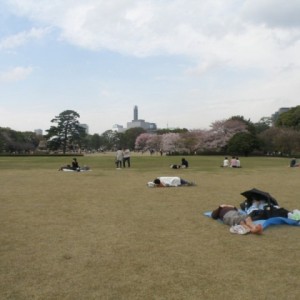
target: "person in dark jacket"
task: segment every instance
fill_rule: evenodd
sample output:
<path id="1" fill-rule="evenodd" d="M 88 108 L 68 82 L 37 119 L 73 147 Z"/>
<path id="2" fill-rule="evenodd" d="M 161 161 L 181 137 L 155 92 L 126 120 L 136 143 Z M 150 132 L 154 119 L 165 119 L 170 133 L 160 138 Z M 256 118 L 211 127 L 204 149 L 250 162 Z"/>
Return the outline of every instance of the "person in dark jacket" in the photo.
<path id="1" fill-rule="evenodd" d="M 189 167 L 189 165 L 188 161 L 184 158 L 182 158 L 181 162 L 181 166 L 187 168 Z"/>

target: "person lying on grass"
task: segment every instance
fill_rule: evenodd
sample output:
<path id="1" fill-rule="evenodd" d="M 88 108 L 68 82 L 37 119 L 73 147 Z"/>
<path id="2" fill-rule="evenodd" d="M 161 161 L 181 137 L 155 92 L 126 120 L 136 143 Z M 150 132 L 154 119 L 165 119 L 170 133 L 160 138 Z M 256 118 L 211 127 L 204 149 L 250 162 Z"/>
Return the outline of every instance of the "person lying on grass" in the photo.
<path id="1" fill-rule="evenodd" d="M 179 177 L 156 177 L 152 182 L 148 182 L 148 186 L 151 187 L 170 187 L 187 186 L 195 186 L 195 183 L 183 179 Z"/>
<path id="2" fill-rule="evenodd" d="M 212 212 L 211 217 L 214 219 L 218 219 L 222 220 L 225 224 L 231 226 L 232 228 L 237 225 L 241 225 L 244 230 L 243 234 L 250 232 L 253 233 L 257 234 L 261 234 L 263 230 L 261 223 L 257 225 L 253 223 L 252 218 L 246 214 L 244 214 L 238 211 L 238 209 L 234 206 L 226 204 L 222 204 L 216 209 Z"/>

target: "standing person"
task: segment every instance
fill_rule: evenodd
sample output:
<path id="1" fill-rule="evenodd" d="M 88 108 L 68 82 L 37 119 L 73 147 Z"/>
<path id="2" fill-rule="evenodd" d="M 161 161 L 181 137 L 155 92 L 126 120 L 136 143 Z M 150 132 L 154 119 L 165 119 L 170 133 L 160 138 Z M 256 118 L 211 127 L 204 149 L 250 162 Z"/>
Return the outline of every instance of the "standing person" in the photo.
<path id="1" fill-rule="evenodd" d="M 124 150 L 123 153 L 123 166 L 125 169 L 125 165 L 127 161 L 127 165 L 129 169 L 131 165 L 130 162 L 130 151 L 128 148 Z"/>
<path id="2" fill-rule="evenodd" d="M 116 159 L 115 161 L 117 169 L 120 169 L 122 167 L 123 157 L 123 151 L 120 149 L 118 149 L 116 153 Z"/>

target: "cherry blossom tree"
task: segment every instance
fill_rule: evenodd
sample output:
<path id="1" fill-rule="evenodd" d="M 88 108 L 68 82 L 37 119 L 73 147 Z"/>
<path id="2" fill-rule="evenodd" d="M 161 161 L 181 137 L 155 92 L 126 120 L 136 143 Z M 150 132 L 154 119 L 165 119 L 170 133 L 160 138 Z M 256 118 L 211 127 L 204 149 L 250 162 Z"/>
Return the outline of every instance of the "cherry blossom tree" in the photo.
<path id="1" fill-rule="evenodd" d="M 203 148 L 203 144 L 205 135 L 205 131 L 203 130 L 193 130 L 188 132 L 180 134 L 181 139 L 180 142 L 182 150 L 183 150 L 189 153 L 194 153 L 198 150 L 204 149 Z"/>
<path id="2" fill-rule="evenodd" d="M 227 119 L 229 120 L 224 120 L 216 121 L 212 123 L 211 128 L 207 133 L 207 135 L 204 142 L 204 148 L 216 151 L 219 151 L 225 148 L 228 142 L 236 133 L 247 132 L 247 124 L 244 122 L 240 120 L 232 119 Z"/>
<path id="3" fill-rule="evenodd" d="M 142 133 L 136 138 L 135 145 L 135 149 L 139 151 L 147 151 L 148 149 L 148 143 L 150 139 L 151 139 L 153 134 L 147 133 Z"/>
<path id="4" fill-rule="evenodd" d="M 173 152 L 178 152 L 178 151 L 180 147 L 180 134 L 178 133 L 168 133 L 162 135 L 161 148 L 164 152 L 175 153 Z"/>
<path id="5" fill-rule="evenodd" d="M 161 149 L 161 145 L 162 137 L 161 135 L 153 134 L 152 133 L 147 142 L 147 145 L 148 149 L 155 150 L 155 151 L 159 151 Z"/>

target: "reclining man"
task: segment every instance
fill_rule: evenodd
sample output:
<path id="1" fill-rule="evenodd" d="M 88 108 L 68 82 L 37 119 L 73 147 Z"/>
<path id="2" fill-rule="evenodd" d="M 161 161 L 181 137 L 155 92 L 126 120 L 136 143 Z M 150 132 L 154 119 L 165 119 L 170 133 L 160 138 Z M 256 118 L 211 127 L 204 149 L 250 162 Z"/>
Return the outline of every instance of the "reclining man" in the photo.
<path id="1" fill-rule="evenodd" d="M 224 223 L 225 224 L 231 226 L 240 225 L 245 229 L 245 233 L 249 232 L 257 234 L 261 234 L 263 230 L 261 223 L 257 225 L 253 223 L 251 217 L 238 211 L 238 210 L 235 206 L 224 204 L 223 204 L 213 211 L 211 217 L 214 219 L 221 219 Z"/>

